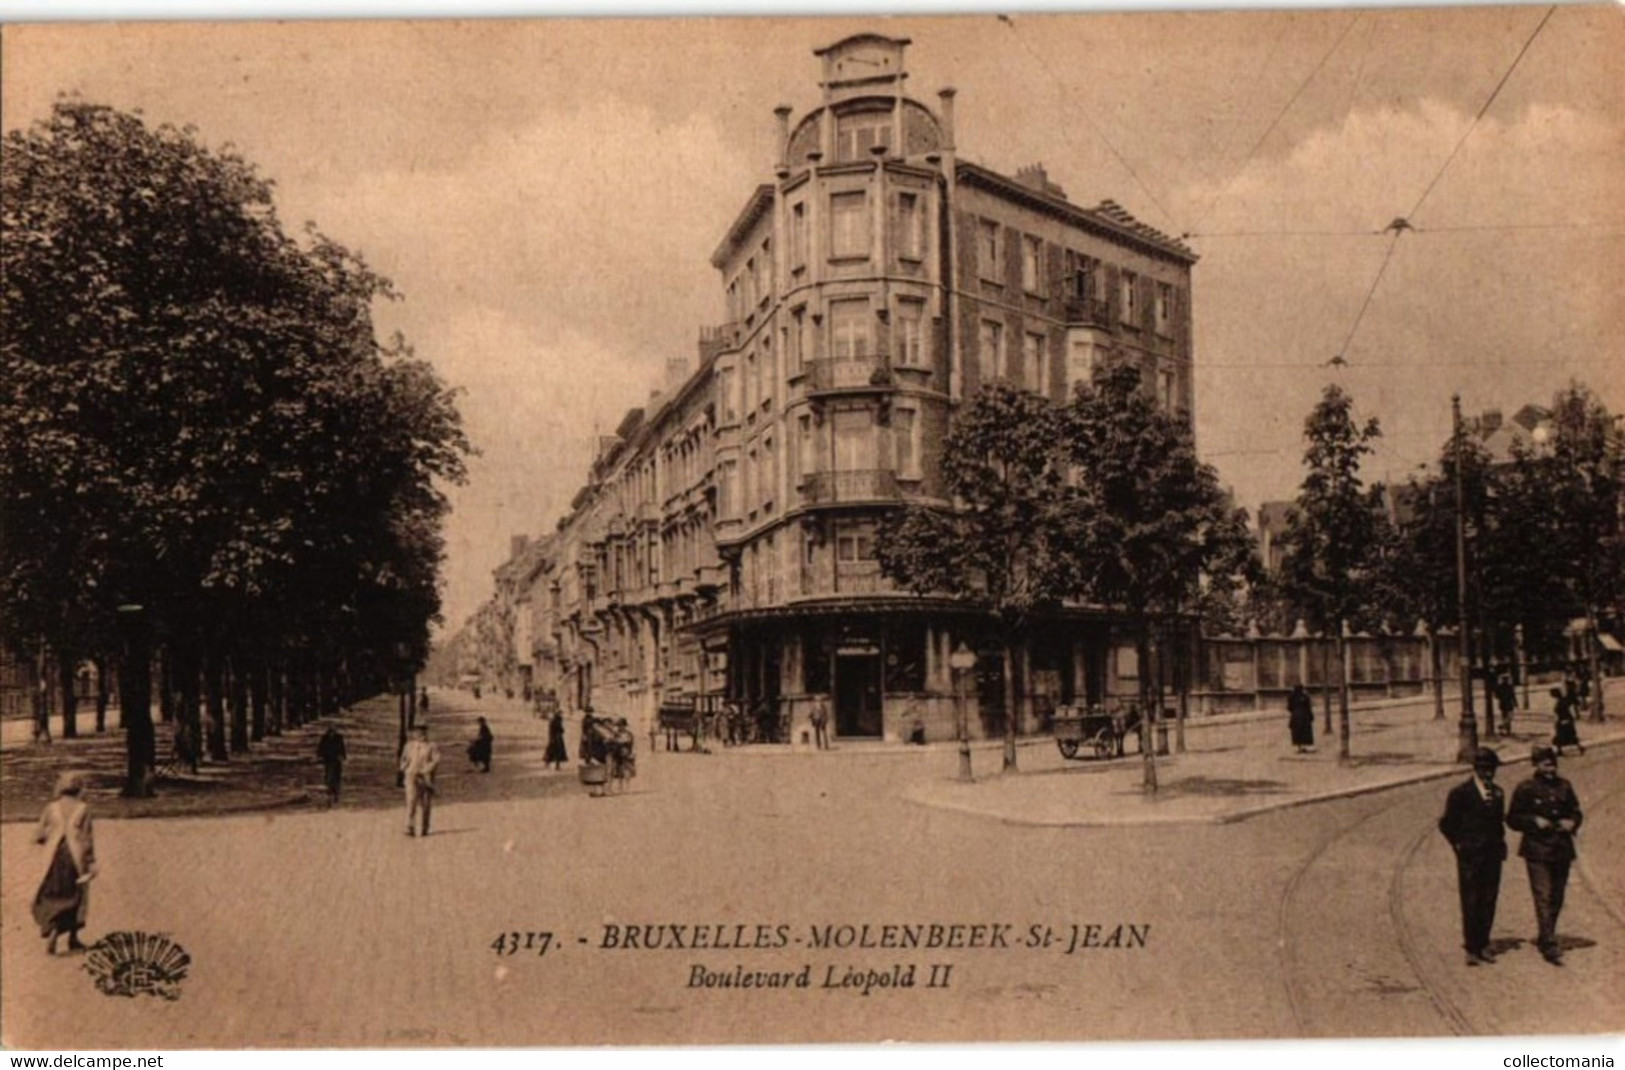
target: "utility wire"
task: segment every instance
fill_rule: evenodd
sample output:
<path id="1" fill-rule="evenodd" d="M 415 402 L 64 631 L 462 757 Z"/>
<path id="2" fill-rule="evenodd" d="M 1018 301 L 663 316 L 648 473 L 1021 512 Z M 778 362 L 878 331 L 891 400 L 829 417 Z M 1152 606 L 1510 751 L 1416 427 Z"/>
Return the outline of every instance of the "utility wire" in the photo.
<path id="1" fill-rule="evenodd" d="M 1480 368 L 1487 371 L 1527 367 L 1580 367 L 1598 365 L 1618 365 L 1617 356 L 1597 356 L 1595 357 L 1534 360 L 1511 360 L 1490 362 L 1466 360 L 1449 361 L 1427 360 L 1424 364 L 1429 368 L 1460 367 Z M 1324 369 L 1325 363 L 1284 362 L 1241 363 L 1237 362 L 1209 362 L 1198 360 L 1193 369 L 1200 374 L 1209 370 L 1284 370 L 1319 371 Z M 1384 362 L 1360 361 L 1357 369 L 1416 368 L 1422 361 L 1388 361 Z"/>
<path id="2" fill-rule="evenodd" d="M 1114 157 L 1152 201 L 1171 226 L 1175 218 L 1156 196 L 1134 168 L 1089 115 L 1087 111 L 1080 108 L 1079 114 L 1110 151 Z M 1009 28 L 1025 51 L 1038 63 L 1053 82 L 1060 86 L 1065 85 L 1047 62 L 1027 42 L 1010 16 L 1001 14 L 996 17 Z M 1066 125 L 1061 125 L 1063 136 L 1076 151 L 1078 146 L 1073 142 Z"/>
<path id="3" fill-rule="evenodd" d="M 1625 221 L 1604 221 L 1600 222 L 1575 222 L 1532 224 L 1496 224 L 1454 225 L 1423 227 L 1410 226 L 1410 230 L 1416 234 L 1437 234 L 1471 232 L 1586 230 L 1591 231 L 1605 231 L 1625 228 Z M 1376 237 L 1385 234 L 1386 230 L 1308 230 L 1249 231 L 1225 231 L 1190 233 L 1183 236 L 1191 239 L 1232 238 L 1362 237 Z"/>
<path id="4" fill-rule="evenodd" d="M 1344 342 L 1332 359 L 1339 367 L 1346 363 L 1346 354 L 1358 328 L 1375 295 L 1378 286 L 1391 260 L 1401 234 L 1410 227 L 1398 219 L 1391 227 L 1393 235 L 1377 273 Z"/>
<path id="5" fill-rule="evenodd" d="M 1486 100 L 1448 157 L 1411 210 L 1407 217 L 1414 217 L 1456 157 L 1464 144 L 1501 91 L 1536 38 L 1556 11 L 1556 5 L 1549 7 L 1540 22 L 1527 40 L 1490 95 Z"/>
<path id="6" fill-rule="evenodd" d="M 1195 225 L 1198 229 L 1205 222 L 1219 202 L 1229 191 L 1254 155 L 1293 107 L 1304 91 L 1315 78 L 1363 16 L 1364 12 L 1356 12 L 1336 40 L 1306 77 L 1298 86 L 1286 103 L 1271 121 L 1234 170 L 1222 189 L 1215 195 Z"/>

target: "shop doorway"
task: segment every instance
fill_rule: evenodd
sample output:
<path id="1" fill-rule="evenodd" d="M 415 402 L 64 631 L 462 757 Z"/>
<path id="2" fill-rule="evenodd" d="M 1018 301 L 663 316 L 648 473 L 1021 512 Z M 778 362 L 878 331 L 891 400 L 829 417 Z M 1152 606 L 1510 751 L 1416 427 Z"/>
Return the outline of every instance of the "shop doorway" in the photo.
<path id="1" fill-rule="evenodd" d="M 877 652 L 860 654 L 838 653 L 835 659 L 835 717 L 837 734 L 842 737 L 878 737 L 882 734 L 881 659 Z"/>

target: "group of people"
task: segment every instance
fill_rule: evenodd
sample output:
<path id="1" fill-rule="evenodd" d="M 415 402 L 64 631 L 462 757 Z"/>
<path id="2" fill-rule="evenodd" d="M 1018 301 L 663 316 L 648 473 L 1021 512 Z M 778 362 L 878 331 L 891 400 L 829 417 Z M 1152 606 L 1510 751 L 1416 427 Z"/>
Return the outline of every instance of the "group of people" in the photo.
<path id="1" fill-rule="evenodd" d="M 1563 686 L 1551 688 L 1549 693 L 1553 700 L 1554 730 L 1551 745 L 1560 756 L 1564 747 L 1575 747 L 1583 756 L 1585 749 L 1578 736 L 1578 715 L 1588 699 L 1589 681 L 1585 673 L 1567 673 Z M 1313 704 L 1303 683 L 1294 685 L 1287 699 L 1288 723 L 1290 740 L 1297 753 L 1315 753 Z M 1516 689 L 1509 674 L 1502 673 L 1492 688 L 1500 715 L 1500 733 L 1509 737 L 1512 732 L 1512 714 L 1517 708 Z"/>
<path id="2" fill-rule="evenodd" d="M 1453 849 L 1456 858 L 1466 966 L 1493 963 L 1495 956 L 1489 942 L 1500 888 L 1502 864 L 1508 855 L 1504 831 L 1509 827 L 1523 834 L 1518 854 L 1524 859 L 1537 919 L 1536 946 L 1547 963 L 1562 965 L 1562 950 L 1557 940 L 1557 921 L 1562 909 L 1571 865 L 1576 856 L 1574 838 L 1584 818 L 1573 786 L 1557 774 L 1557 754 L 1553 747 L 1537 746 L 1532 750 L 1533 775 L 1516 786 L 1509 805 L 1495 778 L 1501 759 L 1495 750 L 1481 747 L 1475 754 L 1473 775 L 1450 791 L 1438 827 Z"/>

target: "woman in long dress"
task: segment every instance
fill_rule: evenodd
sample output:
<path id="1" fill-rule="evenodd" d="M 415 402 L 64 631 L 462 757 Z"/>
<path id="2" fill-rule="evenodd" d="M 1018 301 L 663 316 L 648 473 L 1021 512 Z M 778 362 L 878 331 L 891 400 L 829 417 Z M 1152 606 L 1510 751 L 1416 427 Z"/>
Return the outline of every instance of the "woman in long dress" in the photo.
<path id="1" fill-rule="evenodd" d="M 545 754 L 545 763 L 556 770 L 569 761 L 564 722 L 561 712 L 555 709 L 549 721 L 547 748 Z"/>
<path id="2" fill-rule="evenodd" d="M 88 883 L 97 873 L 94 851 L 92 822 L 88 805 L 82 800 L 83 780 L 77 773 L 63 773 L 57 780 L 54 797 L 42 814 L 36 834 L 36 842 L 46 845 L 46 870 L 33 903 L 33 914 L 43 936 L 48 940 L 48 954 L 55 955 L 59 935 L 67 933 L 69 952 L 84 949 L 77 932 L 84 927 L 88 909 Z"/>

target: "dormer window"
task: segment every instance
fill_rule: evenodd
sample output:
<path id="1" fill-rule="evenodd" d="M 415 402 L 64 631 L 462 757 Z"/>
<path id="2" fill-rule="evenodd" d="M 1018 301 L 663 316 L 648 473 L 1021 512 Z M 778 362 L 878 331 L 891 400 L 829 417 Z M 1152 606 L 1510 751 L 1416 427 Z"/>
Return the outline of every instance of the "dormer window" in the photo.
<path id="1" fill-rule="evenodd" d="M 891 142 L 892 116 L 890 112 L 868 112 L 838 117 L 836 127 L 836 162 L 846 162 L 872 159 L 872 148 L 878 146 L 889 146 Z"/>

